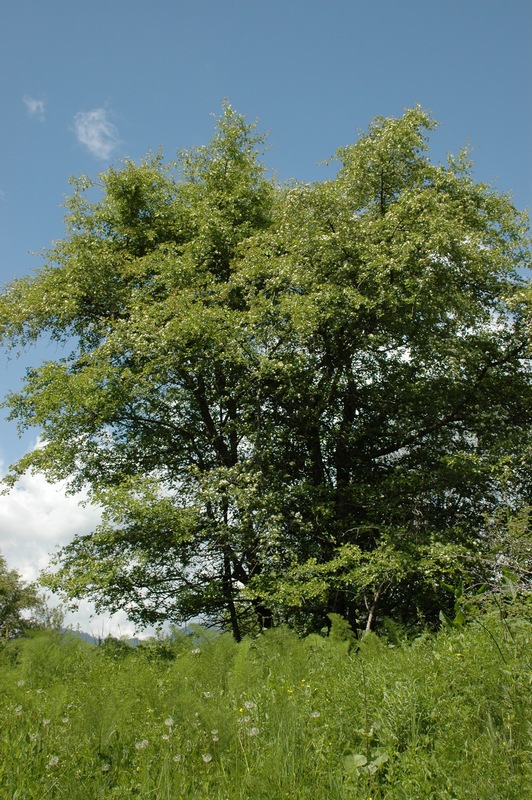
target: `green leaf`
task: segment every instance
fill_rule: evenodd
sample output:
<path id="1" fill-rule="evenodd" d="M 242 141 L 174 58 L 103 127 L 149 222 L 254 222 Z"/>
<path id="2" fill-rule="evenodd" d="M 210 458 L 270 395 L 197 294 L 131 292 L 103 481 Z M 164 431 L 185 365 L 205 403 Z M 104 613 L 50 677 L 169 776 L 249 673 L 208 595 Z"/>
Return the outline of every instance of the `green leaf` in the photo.
<path id="1" fill-rule="evenodd" d="M 385 752 L 381 752 L 381 753 L 372 759 L 372 764 L 378 767 L 385 763 L 389 761 L 389 754 Z"/>
<path id="2" fill-rule="evenodd" d="M 361 754 L 350 754 L 344 757 L 344 768 L 347 772 L 351 772 L 357 770 L 358 768 L 366 766 L 368 762 L 367 758 Z"/>

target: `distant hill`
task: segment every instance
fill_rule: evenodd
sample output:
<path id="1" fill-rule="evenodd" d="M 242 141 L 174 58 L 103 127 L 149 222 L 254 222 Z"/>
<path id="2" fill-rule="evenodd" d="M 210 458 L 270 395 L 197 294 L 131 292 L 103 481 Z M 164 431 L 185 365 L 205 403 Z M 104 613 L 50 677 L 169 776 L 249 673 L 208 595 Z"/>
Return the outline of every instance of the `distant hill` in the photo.
<path id="1" fill-rule="evenodd" d="M 99 644 L 103 641 L 102 637 L 96 637 L 91 634 L 84 632 L 84 631 L 67 628 L 60 628 L 59 631 L 62 634 L 68 634 L 82 639 L 90 644 Z M 124 639 L 125 642 L 133 647 L 137 647 L 141 640 L 136 637 Z M 108 638 L 114 638 L 113 636 Z"/>

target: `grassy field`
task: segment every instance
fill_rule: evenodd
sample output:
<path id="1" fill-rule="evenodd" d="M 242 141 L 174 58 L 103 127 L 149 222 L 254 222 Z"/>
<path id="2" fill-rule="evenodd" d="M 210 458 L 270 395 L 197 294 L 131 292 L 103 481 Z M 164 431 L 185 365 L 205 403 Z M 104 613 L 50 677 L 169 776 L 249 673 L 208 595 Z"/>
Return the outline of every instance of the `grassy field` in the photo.
<path id="1" fill-rule="evenodd" d="M 531 685 L 532 623 L 522 614 L 504 622 L 494 613 L 460 630 L 449 629 L 405 642 L 395 633 L 380 637 L 370 634 L 350 647 L 338 637 L 311 636 L 303 640 L 284 628 L 236 644 L 230 636 L 201 631 L 169 641 L 152 641 L 134 650 L 122 642 L 110 641 L 97 648 L 69 635 L 45 634 L 4 644 L 0 651 L 0 797 L 4 800 L 77 800 L 143 798 L 153 800 L 208 799 L 217 800 L 348 800 L 525 800 L 532 797 L 532 700 Z"/>

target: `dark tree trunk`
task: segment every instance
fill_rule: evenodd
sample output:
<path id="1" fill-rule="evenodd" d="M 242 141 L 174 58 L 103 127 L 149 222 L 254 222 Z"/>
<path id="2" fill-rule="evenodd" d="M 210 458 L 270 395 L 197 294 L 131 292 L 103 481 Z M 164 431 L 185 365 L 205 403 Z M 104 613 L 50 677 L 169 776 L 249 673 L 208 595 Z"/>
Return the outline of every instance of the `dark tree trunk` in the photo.
<path id="1" fill-rule="evenodd" d="M 254 609 L 258 617 L 259 623 L 261 630 L 269 629 L 274 626 L 273 621 L 273 612 L 259 602 L 254 602 Z"/>
<path id="2" fill-rule="evenodd" d="M 233 593 L 231 571 L 231 561 L 229 555 L 224 553 L 223 580 L 223 593 L 226 600 L 228 610 L 230 617 L 233 636 L 237 642 L 240 642 L 242 637 L 234 600 Z"/>

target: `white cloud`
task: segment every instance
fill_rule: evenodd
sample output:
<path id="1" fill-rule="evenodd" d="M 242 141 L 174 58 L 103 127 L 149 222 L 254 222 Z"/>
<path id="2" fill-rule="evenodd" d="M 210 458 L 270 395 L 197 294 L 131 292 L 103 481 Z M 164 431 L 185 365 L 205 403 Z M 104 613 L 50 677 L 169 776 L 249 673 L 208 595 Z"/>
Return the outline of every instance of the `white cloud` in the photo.
<path id="1" fill-rule="evenodd" d="M 100 521 L 100 508 L 90 505 L 79 505 L 85 499 L 83 495 L 67 496 L 62 484 L 50 484 L 40 475 L 25 474 L 9 494 L 0 495 L 0 551 L 5 558 L 9 569 L 16 569 L 24 581 L 35 581 L 41 570 L 49 566 L 50 556 L 58 546 L 67 544 L 75 534 L 86 534 L 93 530 Z M 69 612 L 65 619 L 65 624 L 103 638 L 109 634 L 129 637 L 134 634 L 135 627 L 122 612 L 112 615 L 95 615 L 93 606 L 88 601 L 81 601 L 78 612 Z M 5 473 L 4 466 L 0 460 L 0 475 Z M 58 600 L 51 599 L 50 606 L 56 605 Z"/>
<path id="2" fill-rule="evenodd" d="M 41 569 L 45 568 L 49 562 L 49 555 L 56 547 L 68 543 L 75 533 L 88 533 L 99 523 L 100 513 L 98 509 L 89 505 L 84 508 L 79 504 L 84 498 L 80 496 L 66 496 L 62 484 L 49 484 L 42 475 L 25 474 L 8 494 L 0 496 L 0 548 L 10 567 L 18 570 L 25 581 L 36 580 Z"/>
<path id="3" fill-rule="evenodd" d="M 113 123 L 108 119 L 106 110 L 102 108 L 98 108 L 87 112 L 79 112 L 75 115 L 74 122 L 74 130 L 78 139 L 81 144 L 85 145 L 91 154 L 98 159 L 104 160 L 108 160 L 120 143 L 118 132 Z"/>
<path id="4" fill-rule="evenodd" d="M 29 116 L 37 118 L 40 122 L 45 120 L 45 100 L 33 98 L 26 96 L 22 99 L 25 105 Z"/>

